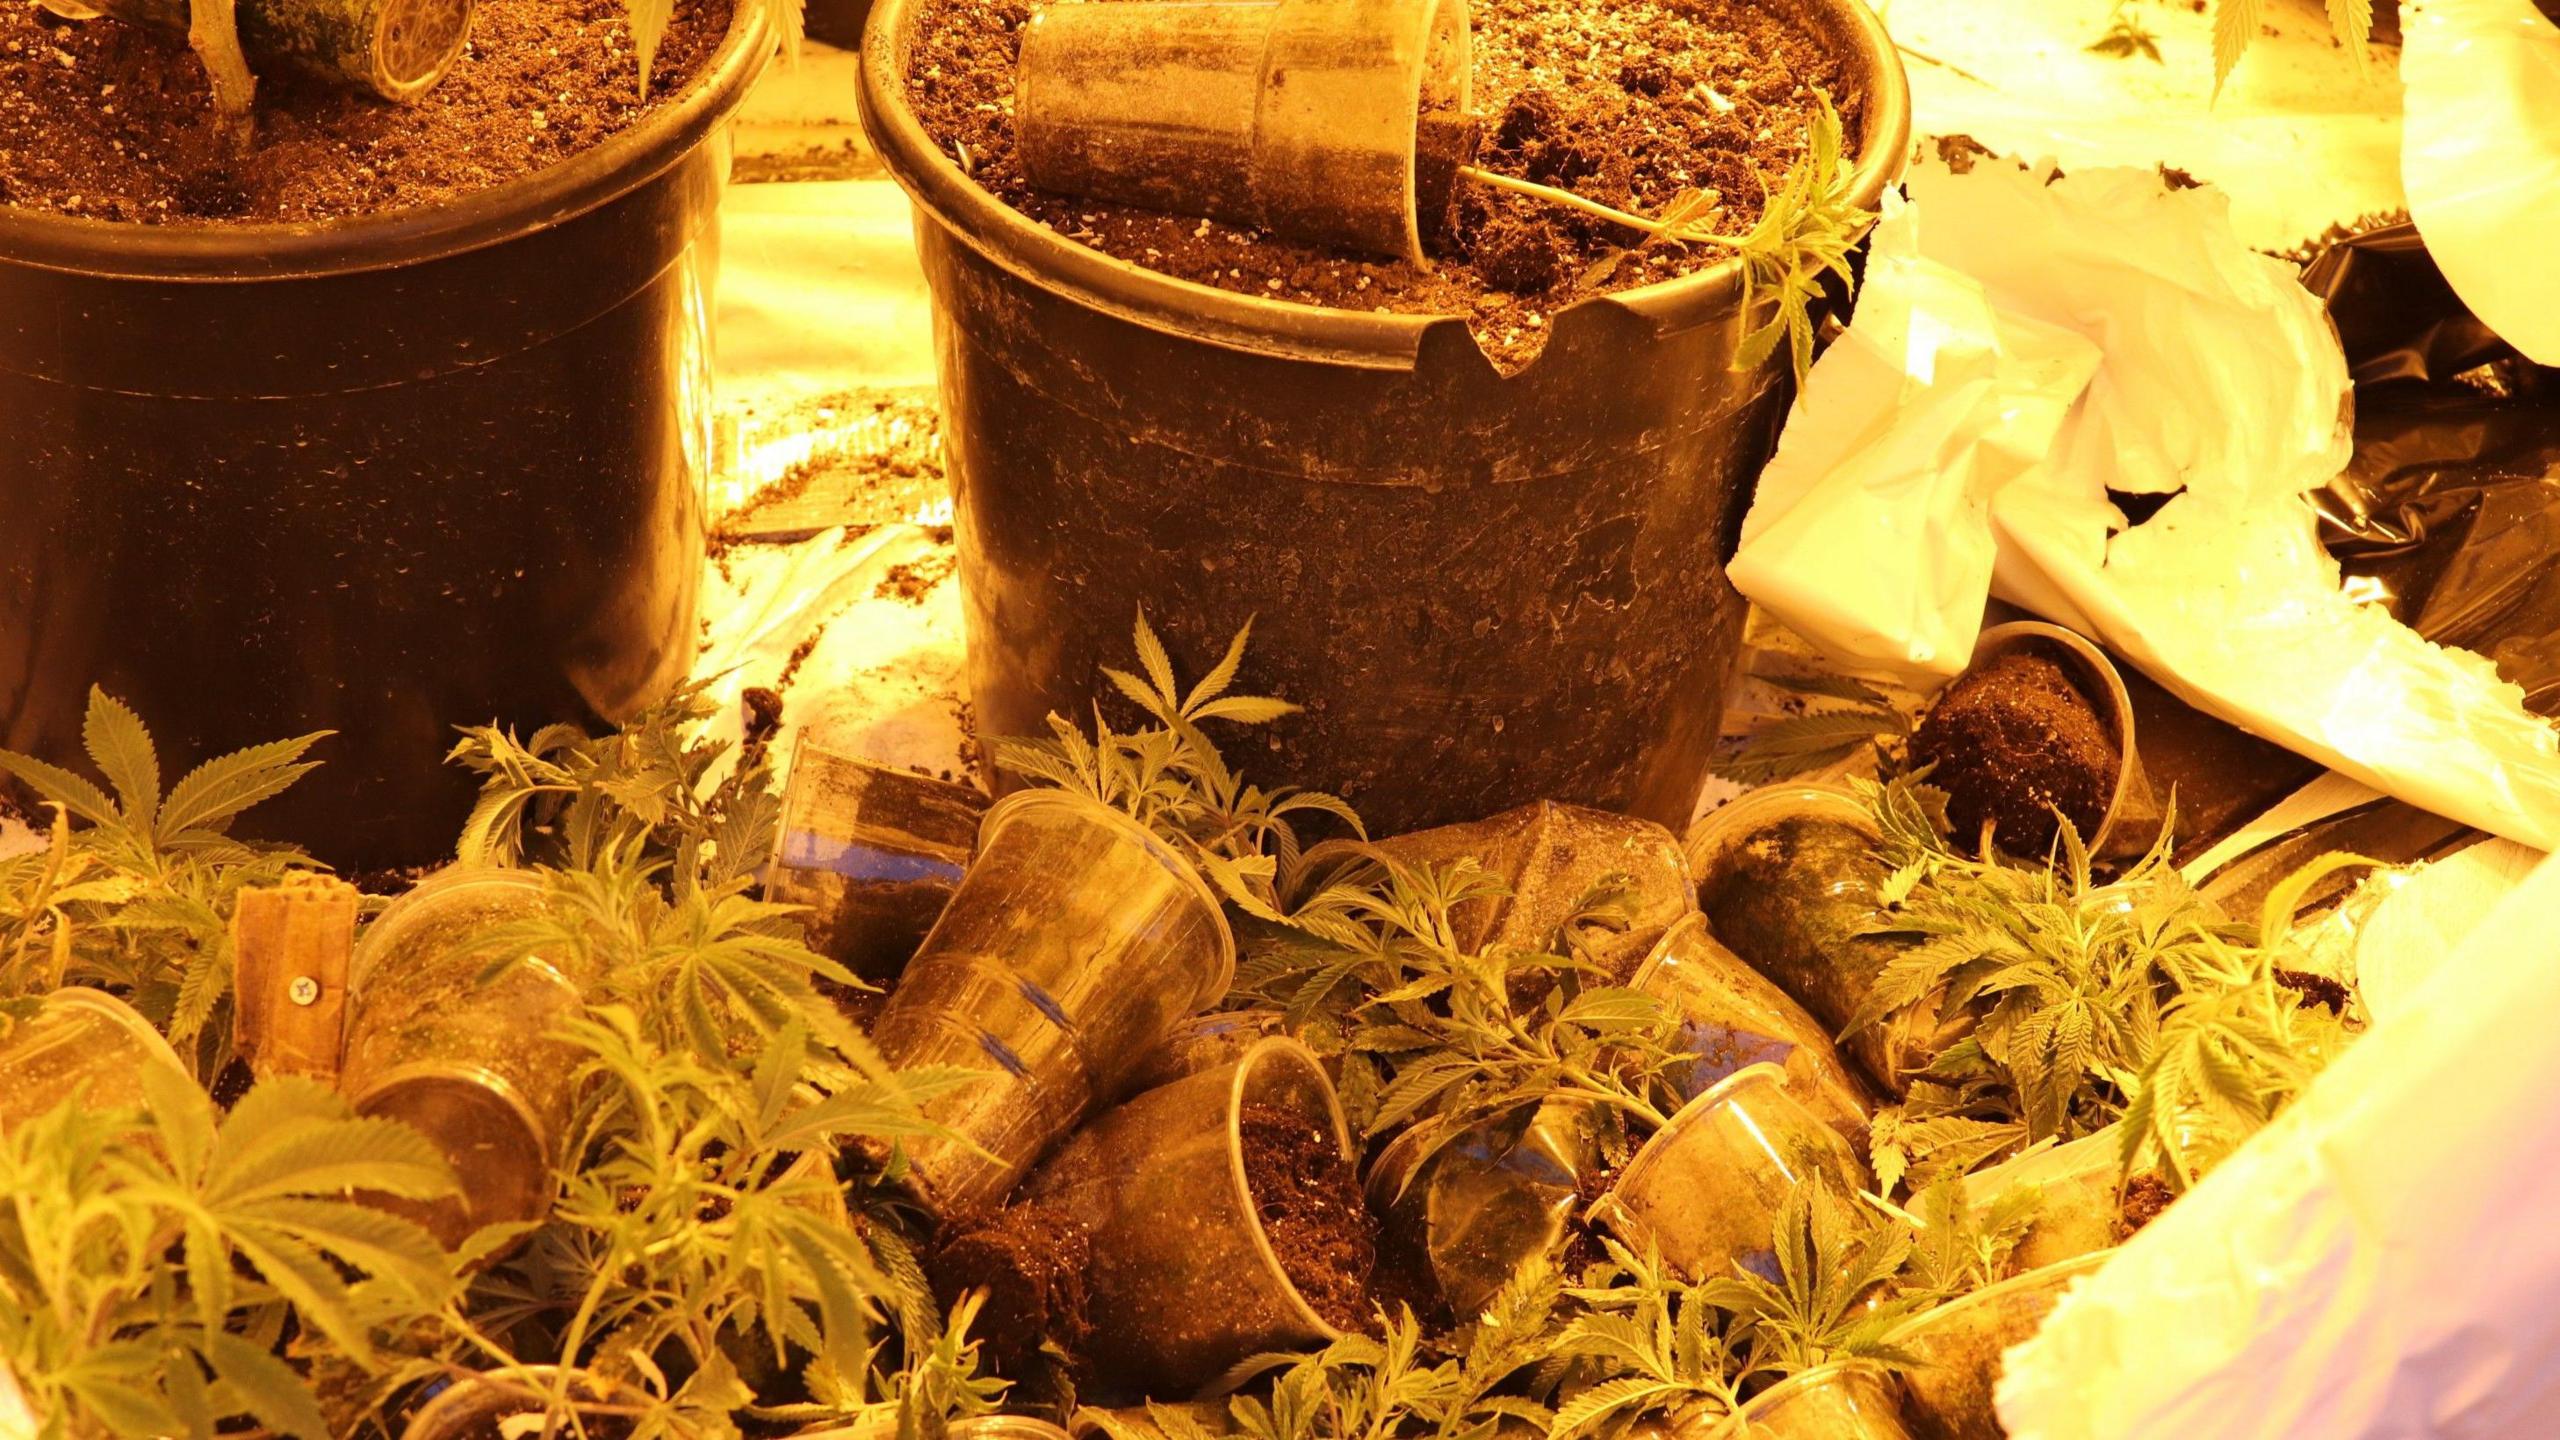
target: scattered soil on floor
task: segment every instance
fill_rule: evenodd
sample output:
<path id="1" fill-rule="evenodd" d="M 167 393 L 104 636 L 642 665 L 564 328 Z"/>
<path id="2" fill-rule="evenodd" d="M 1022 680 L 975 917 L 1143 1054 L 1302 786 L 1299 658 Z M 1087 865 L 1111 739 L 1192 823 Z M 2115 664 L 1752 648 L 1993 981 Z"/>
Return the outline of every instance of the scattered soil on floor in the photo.
<path id="1" fill-rule="evenodd" d="M 774 690 L 786 693 L 798 672 L 814 652 L 823 639 L 827 625 L 822 621 L 811 633 L 798 642 L 788 656 L 776 680 Z"/>
<path id="2" fill-rule="evenodd" d="M 1344 1331 L 1369 1331 L 1375 1323 L 1371 1286 L 1377 1259 L 1377 1227 L 1364 1202 L 1355 1165 L 1343 1156 L 1326 1130 L 1306 1117 L 1275 1106 L 1249 1104 L 1239 1117 L 1245 1176 L 1271 1247 L 1300 1295 L 1326 1322 Z"/>
<path id="3" fill-rule="evenodd" d="M 911 605 L 921 606 L 932 589 L 957 569 L 957 557 L 953 554 L 939 554 L 917 561 L 894 565 L 876 589 L 875 598 L 901 600 Z"/>
<path id="4" fill-rule="evenodd" d="M 939 1302 L 947 1309 L 969 1290 L 984 1289 L 989 1297 L 971 1334 L 984 1343 L 987 1361 L 998 1374 L 1020 1380 L 1041 1370 L 1043 1343 L 1051 1342 L 1070 1355 L 1083 1355 L 1091 1340 L 1087 1279 L 1092 1257 L 1090 1233 L 1082 1224 L 1048 1207 L 1027 1203 L 999 1211 L 991 1219 L 953 1234 L 931 1257 L 927 1267 Z"/>
<path id="5" fill-rule="evenodd" d="M 1949 818 L 1959 844 L 1970 845 L 1989 822 L 2002 848 L 2025 857 L 2045 854 L 2059 835 L 2054 809 L 2067 816 L 2084 840 L 2092 838 L 2110 798 L 2121 754 L 2110 724 L 2061 663 L 2032 649 L 2012 651 L 1961 678 L 1947 690 L 1917 728 L 1910 745 L 1913 762 L 1936 766 L 1929 779 L 1949 794 Z"/>
<path id="6" fill-rule="evenodd" d="M 1857 136 L 1861 107 L 1835 50 L 1764 0 L 1481 0 L 1472 7 L 1476 166 L 1549 185 L 1635 214 L 1657 215 L 1685 192 L 1710 188 L 1722 198 L 1721 232 L 1739 235 L 1758 219 L 1764 181 L 1772 189 L 1800 155 L 1822 90 L 1840 107 L 1848 136 Z M 1461 178 L 1445 211 L 1425 216 L 1437 269 L 1303 245 L 1201 219 L 1047 194 L 1029 186 L 1015 149 L 1012 112 L 1017 38 L 1032 9 L 1024 0 L 929 0 L 920 7 L 909 95 L 927 131 L 990 192 L 1051 229 L 1124 260 L 1226 290 L 1340 308 L 1468 316 L 1481 344 L 1502 364 L 1522 364 L 1542 346 L 1547 318 L 1574 300 L 1665 280 L 1715 263 L 1720 251 L 1659 245 L 1629 249 L 1643 238 L 1624 226 Z"/>
<path id="7" fill-rule="evenodd" d="M 755 686 L 742 691 L 742 754 L 760 754 L 784 724 L 785 706 L 782 695 L 774 688 Z"/>
<path id="8" fill-rule="evenodd" d="M 2335 978 L 2313 972 L 2284 968 L 2275 968 L 2271 976 L 2279 985 L 2296 992 L 2296 1004 L 2302 1009 L 2326 1008 L 2334 1015 L 2344 1017 L 2352 1000 L 2352 992 L 2346 984 Z"/>
<path id="9" fill-rule="evenodd" d="M 396 105 L 272 64 L 259 75 L 254 149 L 235 157 L 213 126 L 204 72 L 180 36 L 109 20 L 62 21 L 26 0 L 0 0 L 0 205 L 129 223 L 308 222 L 371 215 L 449 201 L 539 172 L 624 131 L 679 92 L 701 69 L 729 27 L 733 0 L 682 0 L 653 63 L 648 101 L 642 102 L 621 0 L 479 0 L 466 50 L 440 84 L 414 105 Z"/>
<path id="10" fill-rule="evenodd" d="M 2123 1196 L 2120 1212 L 2122 1234 L 2128 1236 L 2142 1229 L 2164 1212 L 2177 1197 L 2167 1184 L 2155 1176 L 2142 1175 L 2129 1182 Z"/>

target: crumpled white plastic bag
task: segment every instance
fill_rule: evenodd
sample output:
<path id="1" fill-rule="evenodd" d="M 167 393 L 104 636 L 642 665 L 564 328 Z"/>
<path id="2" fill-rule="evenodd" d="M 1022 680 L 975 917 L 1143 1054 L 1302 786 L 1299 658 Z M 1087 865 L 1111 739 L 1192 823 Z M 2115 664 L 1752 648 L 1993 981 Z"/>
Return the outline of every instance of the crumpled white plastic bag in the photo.
<path id="1" fill-rule="evenodd" d="M 2400 1011 L 2379 1022 L 2288 1111 L 2067 1295 L 2034 1338 L 2007 1353 L 1997 1395 L 2001 1418 L 2014 1440 L 2525 1440 L 2560 1433 L 2560 1229 L 2546 1222 L 2560 1207 L 2560 1051 L 2549 1035 L 2560 1000 L 2560 861 L 2547 860 L 2482 921 Z"/>
<path id="2" fill-rule="evenodd" d="M 1981 490 L 1989 484 L 1990 592 L 2096 637 L 2190 703 L 2396 796 L 2541 850 L 2560 840 L 2560 733 L 2522 708 L 2522 695 L 2479 656 L 2438 647 L 2344 594 L 2303 493 L 2336 475 L 2350 455 L 2347 367 L 2323 311 L 2286 264 L 2249 252 L 2231 232 L 2225 199 L 2209 189 L 2171 190 L 2151 172 L 2100 169 L 2055 180 L 1992 163 L 1960 176 L 1926 163 L 1909 178 L 1911 203 L 1877 245 L 1918 260 L 1873 269 L 1846 337 L 1817 364 L 1771 463 L 1780 488 L 1754 503 L 1731 574 L 1741 591 L 1839 658 L 1880 663 L 1899 652 L 1903 675 L 1962 663 L 1982 611 L 1978 594 L 1953 590 L 1942 555 L 1977 555 L 1986 535 Z M 1874 361 L 1934 325 L 1980 333 L 1987 300 L 1998 327 L 2018 318 L 2076 332 L 2104 357 L 2083 387 L 2066 371 L 2003 371 L 2010 403 L 2069 407 L 2048 454 L 1987 477 L 1959 430 L 1995 422 L 1924 386 L 1914 406 L 1903 382 Z M 1853 461 L 1889 449 L 1907 426 L 1926 440 L 1921 452 L 1974 461 L 1972 469 L 1876 488 Z M 2130 528 L 2109 495 L 2172 496 Z M 1821 465 L 1842 432 L 1869 437 L 1840 464 Z M 1978 282 L 1974 292 L 1950 284 L 1946 269 Z M 1834 360 L 1865 329 L 1873 339 Z"/>
<path id="3" fill-rule="evenodd" d="M 2411 216 L 2448 281 L 2469 308 L 2504 339 L 2541 365 L 2560 365 L 2560 191 L 2560 29 L 2528 0 L 2415 0 L 2404 6 L 2401 72 L 2405 93 L 2401 174 Z"/>

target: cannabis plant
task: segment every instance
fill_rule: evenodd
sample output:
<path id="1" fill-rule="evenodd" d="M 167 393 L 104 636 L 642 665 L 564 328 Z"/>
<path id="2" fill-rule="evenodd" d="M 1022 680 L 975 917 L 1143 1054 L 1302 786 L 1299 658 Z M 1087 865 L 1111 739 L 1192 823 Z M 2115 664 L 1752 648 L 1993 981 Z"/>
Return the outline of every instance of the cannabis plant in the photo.
<path id="1" fill-rule="evenodd" d="M 452 1193 L 455 1183 L 442 1158 L 421 1136 L 391 1121 L 354 1118 L 339 1098 L 305 1080 L 262 1082 L 226 1116 L 182 1073 L 154 1065 L 142 1077 L 149 1113 L 88 1109 L 77 1098 L 0 1135 L 0 1370 L 15 1375 L 47 1437 L 210 1435 L 244 1420 L 297 1440 L 332 1440 L 309 1377 L 275 1352 L 288 1332 L 321 1339 L 341 1361 L 364 1370 L 389 1364 L 383 1338 L 427 1324 L 455 1287 L 450 1258 L 417 1225 L 349 1201 L 351 1189 L 419 1201 Z"/>
<path id="2" fill-rule="evenodd" d="M 1899 1290 L 1928 1306 L 1995 1283 L 2008 1275 L 2010 1259 L 2044 1205 L 2043 1196 L 2032 1186 L 2007 1187 L 1982 1206 L 1974 1204 L 1963 1176 L 1949 1175 L 1916 1193 L 1900 1215 L 1912 1234 L 1910 1252 L 1897 1283 Z"/>
<path id="3" fill-rule="evenodd" d="M 1753 786 L 1822 769 L 1869 751 L 1881 762 L 1890 761 L 1912 732 L 1911 716 L 1882 692 L 1850 677 L 1820 673 L 1803 675 L 1764 674 L 1755 678 L 1796 694 L 1844 702 L 1807 710 L 1758 728 L 1734 755 L 1713 765 L 1714 773 L 1742 785 Z"/>
<path id="4" fill-rule="evenodd" d="M 45 849 L 0 860 L 0 1000 L 35 995 L 65 984 L 90 984 L 116 990 L 166 1029 L 203 1075 L 215 1074 L 228 1059 L 228 1003 L 233 973 L 229 913 L 242 888 L 272 884 L 308 861 L 294 848 L 235 840 L 227 831 L 239 814 L 289 788 L 317 766 L 301 758 L 326 732 L 251 747 L 200 764 L 164 789 L 159 756 L 147 729 L 129 707 L 93 687 L 84 724 L 84 747 L 107 787 L 33 757 L 0 749 L 0 769 L 22 781 L 53 813 Z"/>
<path id="5" fill-rule="evenodd" d="M 1096 704 L 1091 737 L 1055 713 L 1048 717 L 1050 738 L 997 738 L 992 745 L 995 762 L 1037 783 L 1077 792 L 1128 814 L 1181 851 L 1227 899 L 1249 914 L 1272 921 L 1284 920 L 1279 897 L 1292 888 L 1304 851 L 1294 816 L 1325 815 L 1357 834 L 1363 832 L 1358 815 L 1340 799 L 1320 791 L 1252 786 L 1229 764 L 1201 727 L 1211 720 L 1246 726 L 1265 724 L 1297 712 L 1299 707 L 1281 699 L 1232 693 L 1249 642 L 1251 621 L 1236 633 L 1219 662 L 1186 692 L 1179 684 L 1169 654 L 1140 609 L 1133 636 L 1140 674 L 1105 666 L 1104 678 L 1154 723 L 1135 730 L 1117 731 Z"/>
<path id="6" fill-rule="evenodd" d="M 1548 1440 L 1624 1436 L 1636 1420 L 1651 1417 L 1673 1433 L 1688 1433 L 1737 1412 L 1742 1404 L 1741 1363 L 1727 1336 L 1724 1317 L 1710 1297 L 1674 1276 L 1655 1254 L 1639 1254 L 1613 1240 L 1604 1240 L 1608 1259 L 1570 1293 L 1580 1308 L 1557 1335 L 1550 1364 L 1557 1402 Z"/>
<path id="7" fill-rule="evenodd" d="M 1917 1299 L 1886 1295 L 1912 1256 L 1915 1240 L 1911 1229 L 1820 1182 L 1800 1185 L 1785 1198 L 1773 1228 L 1774 1275 L 1745 1271 L 1708 1280 L 1695 1293 L 1733 1315 L 1733 1341 L 1745 1354 L 1743 1373 L 1787 1376 L 1837 1361 L 1906 1364 L 1908 1359 L 1886 1345 L 1884 1337 L 1921 1304 Z"/>

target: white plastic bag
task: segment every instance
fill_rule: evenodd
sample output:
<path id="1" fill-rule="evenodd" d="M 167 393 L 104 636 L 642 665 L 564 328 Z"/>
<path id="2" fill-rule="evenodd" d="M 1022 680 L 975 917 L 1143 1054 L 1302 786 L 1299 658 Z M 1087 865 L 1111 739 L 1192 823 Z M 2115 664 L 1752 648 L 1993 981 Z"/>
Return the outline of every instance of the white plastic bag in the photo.
<path id="1" fill-rule="evenodd" d="M 2404 7 L 2401 73 L 2405 89 L 2402 168 L 2409 209 L 2437 264 L 2465 304 L 2504 339 L 2541 365 L 2560 365 L 2560 175 L 2560 30 L 2528 0 L 2414 0 Z"/>

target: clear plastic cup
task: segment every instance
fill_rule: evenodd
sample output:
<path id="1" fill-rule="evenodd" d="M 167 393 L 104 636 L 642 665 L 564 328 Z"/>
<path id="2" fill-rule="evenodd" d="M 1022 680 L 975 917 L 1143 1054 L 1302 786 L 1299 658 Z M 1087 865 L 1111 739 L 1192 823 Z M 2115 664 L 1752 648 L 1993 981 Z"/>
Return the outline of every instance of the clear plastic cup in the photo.
<path id="1" fill-rule="evenodd" d="M 584 1008 L 578 980 L 548 957 L 522 954 L 486 984 L 480 979 L 497 955 L 485 937 L 490 928 L 537 915 L 547 903 L 547 884 L 533 871 L 453 868 L 436 874 L 394 902 L 364 931 L 350 964 L 347 1039 L 339 1086 L 359 1113 L 402 1119 L 436 1143 L 462 1182 L 461 1194 L 425 1203 L 370 1196 L 367 1202 L 417 1220 L 451 1248 L 485 1225 L 531 1222 L 547 1215 L 553 1198 L 553 1173 L 576 1100 L 573 1078 L 585 1055 L 552 1031 Z"/>
<path id="2" fill-rule="evenodd" d="M 769 900 L 807 907 L 808 944 L 874 985 L 892 985 L 937 921 L 967 869 L 989 801 L 975 789 L 879 766 L 803 741 L 794 750 L 783 798 L 779 840 L 764 881 Z"/>
<path id="3" fill-rule="evenodd" d="M 1891 1376 L 1875 1368 L 1853 1365 L 1829 1365 L 1801 1372 L 1757 1395 L 1713 1436 L 1713 1440 L 1913 1440 L 1910 1430 L 1904 1425 Z"/>
<path id="4" fill-rule="evenodd" d="M 143 1078 L 147 1066 L 162 1065 L 184 1076 L 186 1067 L 160 1032 L 128 1005 L 100 989 L 72 986 L 48 993 L 35 1014 L 0 1036 L 0 1135 L 79 1096 L 87 1109 L 147 1109 Z"/>
<path id="5" fill-rule="evenodd" d="M 2040 621 L 2019 621 L 1989 627 L 1980 632 L 1967 673 L 2005 654 L 2021 651 L 2042 653 L 2074 676 L 2079 690 L 2099 712 L 2118 748 L 2119 761 L 2105 810 L 2093 831 L 2084 837 L 2092 854 L 2115 859 L 2139 857 L 2157 841 L 2164 807 L 2147 780 L 2138 755 L 2135 709 L 2119 669 L 2105 651 L 2073 630 Z"/>
<path id="6" fill-rule="evenodd" d="M 2011 1256 L 2010 1264 L 2023 1270 L 2039 1269 L 2111 1247 L 2120 1240 L 2122 1196 L 2126 1176 L 2120 1160 L 2121 1130 L 2111 1125 L 2098 1133 L 1991 1166 L 1965 1178 L 1968 1203 L 1979 1209 L 2016 1190 L 2031 1189 L 2038 1194 L 2038 1211 Z"/>
<path id="7" fill-rule="evenodd" d="M 1629 982 L 1633 988 L 1672 1004 L 1683 1019 L 1680 1047 L 1694 1055 L 1673 1081 L 1684 1101 L 1696 1097 L 1751 1064 L 1772 1063 L 1784 1070 L 1788 1093 L 1839 1131 L 1863 1155 L 1868 1144 L 1871 1103 L 1867 1093 L 1843 1063 L 1825 1028 L 1774 983 L 1754 970 L 1716 939 L 1702 914 L 1690 914 L 1674 925 Z"/>
<path id="8" fill-rule="evenodd" d="M 1695 910 L 1694 885 L 1681 841 L 1659 824 L 1607 811 L 1544 800 L 1482 820 L 1413 832 L 1377 843 L 1377 848 L 1404 864 L 1440 867 L 1471 858 L 1507 885 L 1506 895 L 1460 906 L 1451 919 L 1460 948 L 1472 951 L 1503 947 L 1541 952 L 1552 945 L 1559 929 L 1602 881 L 1622 876 L 1631 913 L 1623 931 L 1589 936 L 1588 954 L 1616 982 L 1630 976 L 1674 923 Z"/>
<path id="9" fill-rule="evenodd" d="M 1425 1158 L 1422 1133 L 1409 1130 L 1386 1147 L 1371 1165 L 1367 1186 L 1371 1206 L 1387 1232 L 1385 1244 L 1424 1257 L 1441 1294 L 1458 1315 L 1474 1314 L 1527 1265 L 1558 1254 L 1568 1240 L 1568 1224 L 1579 1207 L 1581 1182 L 1597 1162 L 1597 1125 L 1592 1107 L 1583 1101 L 1551 1100 L 1513 1116 L 1474 1126 Z"/>
<path id="10" fill-rule="evenodd" d="M 562 1376 L 560 1366 L 528 1364 L 501 1376 L 463 1376 L 451 1380 L 411 1413 L 401 1432 L 403 1440 L 488 1440 L 492 1437 L 542 1434 L 547 1397 Z M 619 1419 L 592 1407 L 601 1403 L 608 1391 L 585 1375 L 574 1375 L 570 1383 L 569 1407 L 580 1412 L 590 1434 L 618 1434 Z M 576 1433 L 565 1422 L 555 1434 Z"/>
<path id="11" fill-rule="evenodd" d="M 1994 1394 L 2007 1350 L 2033 1336 L 2070 1285 L 2101 1267 L 2114 1253 L 2108 1249 L 2028 1272 L 1957 1298 L 1909 1320 L 1889 1334 L 1884 1342 L 1918 1362 L 1902 1374 L 1903 1411 L 1912 1432 L 1922 1440 L 2004 1440 L 2006 1434 L 1997 1417 Z"/>
<path id="12" fill-rule="evenodd" d="M 1284 1014 L 1276 1009 L 1255 1009 L 1202 1014 L 1178 1022 L 1140 1064 L 1127 1085 L 1131 1094 L 1153 1089 L 1200 1072 L 1231 1064 L 1264 1038 L 1288 1033 Z M 1328 1075 L 1338 1080 L 1338 1071 L 1329 1063 Z"/>
<path id="13" fill-rule="evenodd" d="M 247 57 L 261 65 L 285 62 L 394 101 L 415 101 L 440 80 L 463 50 L 474 7 L 472 0 L 241 0 L 237 12 L 241 41 Z M 181 37 L 189 31 L 190 5 L 184 0 L 48 0 L 47 8 L 74 19 L 100 14 Z"/>
<path id="14" fill-rule="evenodd" d="M 1217 219 L 1302 239 L 1405 258 L 1426 269 L 1418 195 L 1417 135 L 1424 114 L 1467 112 L 1472 84 L 1465 0 L 1156 0 L 1140 4 L 1052 5 L 1037 10 L 1021 35 L 1015 103 L 1017 150 L 1030 182 L 1044 189 Z"/>
<path id="15" fill-rule="evenodd" d="M 1695 1282 L 1728 1276 L 1738 1267 L 1774 1275 L 1773 1233 L 1783 1205 L 1801 1185 L 1828 1182 L 1844 1196 L 1871 1188 L 1865 1165 L 1837 1131 L 1789 1095 L 1783 1069 L 1766 1063 L 1744 1068 L 1684 1107 L 1637 1151 L 1610 1191 L 1593 1204 L 1593 1215 L 1635 1250 L 1655 1249 L 1672 1268 Z"/>
<path id="16" fill-rule="evenodd" d="M 1165 1396 L 1187 1395 L 1250 1354 L 1327 1344 L 1341 1335 L 1304 1299 L 1273 1249 L 1247 1178 L 1241 1125 L 1247 1107 L 1270 1106 L 1310 1118 L 1337 1139 L 1346 1162 L 1357 1154 L 1335 1092 L 1316 1057 L 1293 1039 L 1264 1039 L 1233 1063 L 1139 1095 L 1085 1126 L 1025 1187 L 1025 1201 L 1050 1207 L 1085 1225 L 1092 1237 L 1089 1311 L 1097 1376 L 1104 1388 Z"/>
<path id="17" fill-rule="evenodd" d="M 907 1186 L 922 1205 L 945 1220 L 983 1214 L 1000 1202 L 1051 1147 L 1128 1089 L 1131 1078 L 1175 1024 L 1222 997 L 1234 977 L 1234 941 L 1217 898 L 1185 858 L 1126 814 L 1063 790 L 1035 790 L 1009 796 L 986 815 L 975 860 L 874 1025 L 873 1040 L 895 1066 L 948 1065 L 980 1070 L 986 1078 L 932 1101 L 925 1112 L 961 1138 L 909 1142 Z"/>
<path id="18" fill-rule="evenodd" d="M 1701 906 L 1717 939 L 1789 994 L 1834 1035 L 1863 1009 L 1879 974 L 1909 944 L 1899 937 L 1860 933 L 1887 913 L 1881 894 L 1888 868 L 1872 851 L 1878 837 L 1871 816 L 1853 793 L 1830 786 L 1792 785 L 1756 789 L 1700 819 L 1685 843 Z M 1898 1096 L 1907 1089 L 1907 1077 L 1970 1027 L 1962 1014 L 1942 1022 L 1931 996 L 1901 1014 L 1842 1038 L 1840 1045 L 1884 1092 Z"/>

